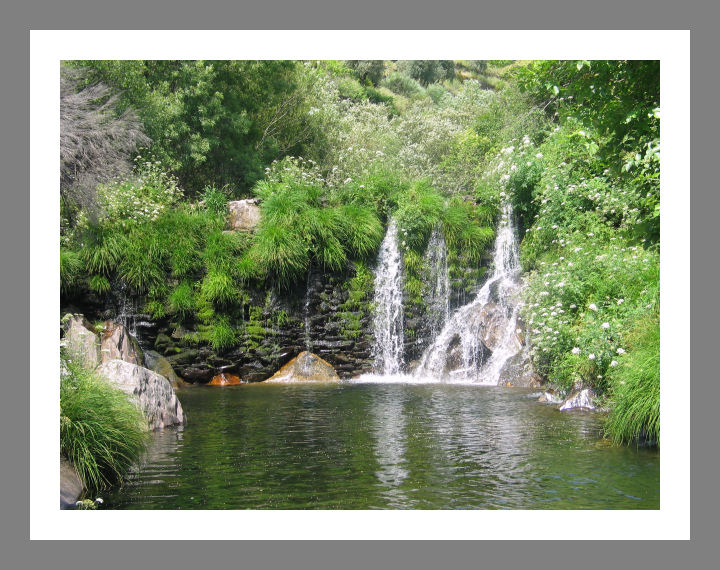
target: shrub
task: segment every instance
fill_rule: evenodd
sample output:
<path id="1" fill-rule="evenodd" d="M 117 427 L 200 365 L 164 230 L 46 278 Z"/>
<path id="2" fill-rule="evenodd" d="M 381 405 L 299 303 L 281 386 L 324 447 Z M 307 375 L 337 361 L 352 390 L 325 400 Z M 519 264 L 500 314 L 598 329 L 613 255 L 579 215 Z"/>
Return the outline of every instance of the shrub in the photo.
<path id="1" fill-rule="evenodd" d="M 221 190 L 209 185 L 203 192 L 202 199 L 207 209 L 211 212 L 218 215 L 225 215 L 227 212 L 228 199 L 226 190 Z"/>
<path id="2" fill-rule="evenodd" d="M 441 85 L 436 83 L 429 85 L 426 89 L 426 94 L 432 99 L 435 104 L 439 104 L 448 93 L 448 91 Z"/>
<path id="3" fill-rule="evenodd" d="M 416 80 L 409 76 L 402 73 L 395 72 L 393 73 L 383 80 L 382 85 L 388 88 L 395 93 L 409 97 L 417 96 L 423 93 L 423 88 Z"/>
<path id="4" fill-rule="evenodd" d="M 148 441 L 147 423 L 141 410 L 129 400 L 127 394 L 64 357 L 61 362 L 65 371 L 60 384 L 60 450 L 76 469 L 87 490 L 96 491 L 123 481 L 144 450 Z"/>

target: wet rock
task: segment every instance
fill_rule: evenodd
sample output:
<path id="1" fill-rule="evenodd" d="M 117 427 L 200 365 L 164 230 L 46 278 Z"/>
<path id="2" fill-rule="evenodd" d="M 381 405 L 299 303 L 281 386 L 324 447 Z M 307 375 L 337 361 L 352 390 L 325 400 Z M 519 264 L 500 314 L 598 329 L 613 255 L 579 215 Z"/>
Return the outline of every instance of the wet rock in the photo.
<path id="1" fill-rule="evenodd" d="M 95 334 L 93 325 L 81 314 L 66 314 L 61 321 L 61 326 L 64 333 L 62 345 L 65 349 L 67 355 L 72 359 L 80 362 L 83 367 L 90 369 L 96 368 L 101 362 L 100 341 L 99 337 Z"/>
<path id="2" fill-rule="evenodd" d="M 555 404 L 559 404 L 563 399 L 557 395 L 553 389 L 549 389 L 542 394 L 537 401 L 541 402 Z"/>
<path id="3" fill-rule="evenodd" d="M 206 385 L 211 386 L 227 386 L 240 385 L 244 383 L 237 375 L 232 374 L 223 372 L 223 373 L 214 376 Z"/>
<path id="4" fill-rule="evenodd" d="M 180 403 L 175 394 L 173 389 L 168 380 L 159 374 L 148 369 L 125 361 L 116 359 L 103 363 L 97 370 L 98 374 L 137 400 L 146 417 L 150 429 L 159 429 L 167 426 L 180 424 L 184 424 L 184 414 Z"/>
<path id="5" fill-rule="evenodd" d="M 499 374 L 499 384 L 514 387 L 540 387 L 544 384 L 543 379 L 537 372 L 534 367 L 527 351 L 523 350 L 508 359 Z"/>
<path id="6" fill-rule="evenodd" d="M 257 199 L 243 199 L 245 200 L 232 201 L 228 203 L 229 219 L 228 217 L 229 229 L 232 231 L 243 231 L 248 232 L 253 231 L 260 221 L 261 214 Z"/>
<path id="7" fill-rule="evenodd" d="M 448 345 L 446 361 L 443 371 L 444 375 L 463 369 L 464 365 L 464 358 L 461 338 L 459 335 L 455 335 Z M 492 355 L 492 350 L 481 341 L 478 342 L 477 359 L 478 366 L 484 364 Z"/>
<path id="8" fill-rule="evenodd" d="M 572 392 L 561 404 L 558 409 L 562 411 L 585 409 L 586 410 L 595 410 L 596 408 L 593 401 L 596 396 L 595 392 L 591 388 L 586 388 L 581 390 Z"/>
<path id="9" fill-rule="evenodd" d="M 214 370 L 202 364 L 201 365 L 184 367 L 181 371 L 182 377 L 186 380 L 193 383 L 201 382 L 202 383 L 209 381 L 214 374 Z"/>
<path id="10" fill-rule="evenodd" d="M 270 383 L 301 383 L 308 382 L 312 383 L 335 382 L 339 382 L 340 378 L 332 366 L 327 362 L 318 356 L 307 351 L 303 351 L 295 358 L 289 362 L 265 382 Z"/>
<path id="11" fill-rule="evenodd" d="M 140 366 L 144 366 L 144 360 L 142 352 L 138 343 L 128 332 L 123 324 L 111 321 L 106 321 L 101 338 L 101 357 L 102 363 L 117 359 Z"/>
<path id="12" fill-rule="evenodd" d="M 159 374 L 167 379 L 174 388 L 182 386 L 186 384 L 175 372 L 171 364 L 165 357 L 154 351 L 149 350 L 144 352 L 146 367 L 149 369 Z"/>

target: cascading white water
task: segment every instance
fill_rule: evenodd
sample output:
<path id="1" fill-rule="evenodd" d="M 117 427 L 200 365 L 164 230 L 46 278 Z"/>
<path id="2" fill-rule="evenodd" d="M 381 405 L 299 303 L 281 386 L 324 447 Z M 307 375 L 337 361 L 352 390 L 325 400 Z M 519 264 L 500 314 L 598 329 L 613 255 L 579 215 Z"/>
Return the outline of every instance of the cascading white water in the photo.
<path id="1" fill-rule="evenodd" d="M 519 289 L 518 277 L 520 272 L 517 240 L 514 226 L 512 207 L 509 203 L 504 203 L 495 243 L 493 272 L 472 302 L 461 307 L 451 316 L 432 344 L 425 352 L 414 374 L 416 378 L 441 378 L 450 381 L 472 382 L 497 385 L 500 373 L 507 360 L 522 348 L 516 336 L 518 306 L 515 297 Z"/>
<path id="2" fill-rule="evenodd" d="M 447 249 L 443 233 L 436 227 L 431 235 L 425 256 L 426 262 L 429 272 L 427 279 L 428 291 L 425 299 L 428 309 L 428 317 L 430 325 L 430 340 L 434 340 L 437 335 L 449 318 L 449 307 L 450 285 L 447 256 Z"/>
<path id="3" fill-rule="evenodd" d="M 403 363 L 403 347 L 404 343 L 402 298 L 403 292 L 403 261 L 398 247 L 396 223 L 391 220 L 380 248 L 377 267 L 375 271 L 375 290 L 374 301 L 375 307 L 374 322 L 375 344 L 373 350 L 374 368 L 377 373 L 388 375 L 400 373 Z"/>

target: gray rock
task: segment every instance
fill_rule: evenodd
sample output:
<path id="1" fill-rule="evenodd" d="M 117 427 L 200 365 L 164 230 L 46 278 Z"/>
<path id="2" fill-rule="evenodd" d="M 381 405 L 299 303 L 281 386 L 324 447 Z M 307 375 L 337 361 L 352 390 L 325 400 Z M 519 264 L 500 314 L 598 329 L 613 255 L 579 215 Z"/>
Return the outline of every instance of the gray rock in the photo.
<path id="1" fill-rule="evenodd" d="M 580 409 L 593 410 L 597 409 L 592 400 L 597 396 L 591 388 L 586 388 L 581 390 L 572 392 L 561 404 L 558 409 L 561 411 L 575 410 Z"/>
<path id="2" fill-rule="evenodd" d="M 257 204 L 257 199 L 243 199 L 245 200 L 232 201 L 228 203 L 229 217 L 229 229 L 233 231 L 253 231 L 260 221 L 260 209 Z"/>
<path id="3" fill-rule="evenodd" d="M 175 394 L 173 389 L 168 380 L 159 374 L 148 369 L 131 363 L 116 359 L 103 363 L 97 370 L 98 374 L 137 400 L 147 419 L 150 429 L 157 429 L 172 425 L 184 424 L 184 414 L 180 403 Z"/>
<path id="4" fill-rule="evenodd" d="M 76 470 L 66 458 L 60 457 L 60 508 L 65 509 L 72 508 L 75 504 L 77 500 L 84 488 L 82 481 Z"/>
<path id="5" fill-rule="evenodd" d="M 65 333 L 63 342 L 67 355 L 73 360 L 78 361 L 84 368 L 93 369 L 99 365 L 101 361 L 101 347 L 99 337 L 93 332 L 94 328 L 84 316 L 80 314 L 67 314 L 62 318 L 61 325 Z"/>
<path id="6" fill-rule="evenodd" d="M 140 366 L 144 366 L 144 360 L 142 352 L 136 339 L 131 336 L 123 324 L 111 321 L 106 321 L 102 334 L 101 343 L 101 359 L 102 363 L 117 359 Z"/>

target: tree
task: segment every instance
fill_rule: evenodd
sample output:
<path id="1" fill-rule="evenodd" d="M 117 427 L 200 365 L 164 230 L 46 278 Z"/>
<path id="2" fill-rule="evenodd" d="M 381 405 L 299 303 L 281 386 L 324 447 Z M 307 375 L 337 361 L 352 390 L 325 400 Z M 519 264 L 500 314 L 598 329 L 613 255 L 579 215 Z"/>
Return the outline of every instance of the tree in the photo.
<path id="1" fill-rule="evenodd" d="M 177 177 L 189 195 L 198 194 L 206 185 L 229 186 L 239 193 L 244 193 L 262 176 L 264 167 L 280 155 L 288 140 L 277 121 L 268 129 L 274 115 L 268 113 L 268 109 L 276 109 L 281 117 L 288 116 L 289 107 L 296 108 L 301 99 L 293 96 L 298 87 L 297 69 L 303 64 L 291 61 L 85 61 L 77 63 L 88 69 L 93 80 L 101 80 L 121 91 L 122 103 L 137 109 L 146 131 L 154 141 L 149 152 Z"/>
<path id="2" fill-rule="evenodd" d="M 81 206 L 91 215 L 95 213 L 95 190 L 97 185 L 114 177 L 127 175 L 132 169 L 131 153 L 142 145 L 148 145 L 151 141 L 143 132 L 140 120 L 132 109 L 127 107 L 122 111 L 118 110 L 119 96 L 111 93 L 110 87 L 103 83 L 94 83 L 81 87 L 86 78 L 82 70 L 62 65 L 61 71 L 60 132 L 60 161 L 61 165 L 60 186 L 61 197 L 66 213 L 70 213 Z"/>
<path id="3" fill-rule="evenodd" d="M 346 60 L 346 65 L 355 72 L 357 77 L 361 83 L 369 83 L 377 86 L 384 76 L 385 68 L 385 62 L 382 60 Z"/>

